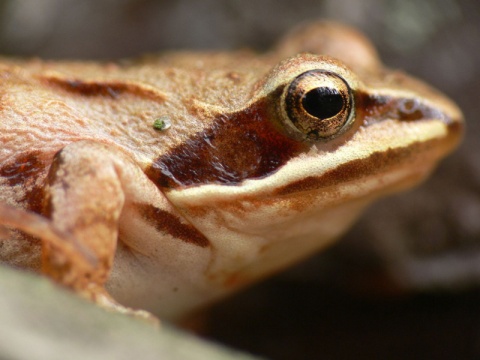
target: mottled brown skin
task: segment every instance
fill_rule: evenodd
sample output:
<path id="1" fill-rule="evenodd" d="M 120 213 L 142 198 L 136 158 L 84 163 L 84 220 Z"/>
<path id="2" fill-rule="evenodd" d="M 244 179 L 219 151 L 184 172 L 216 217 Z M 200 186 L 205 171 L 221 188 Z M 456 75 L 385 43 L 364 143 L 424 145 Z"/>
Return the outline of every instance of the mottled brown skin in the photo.
<path id="1" fill-rule="evenodd" d="M 368 203 L 383 195 L 411 186 L 426 178 L 438 160 L 454 148 L 461 137 L 462 113 L 447 98 L 407 75 L 383 68 L 371 44 L 354 30 L 331 23 L 319 23 L 297 30 L 270 52 L 261 55 L 248 51 L 204 53 L 177 52 L 116 63 L 72 62 L 8 59 L 0 59 L 0 142 L 0 224 L 11 230 L 0 241 L 0 259 L 7 263 L 44 272 L 48 277 L 105 306 L 129 313 L 137 313 L 118 304 L 149 310 L 166 318 L 177 319 L 203 305 L 302 258 L 323 247 L 340 235 Z M 347 88 L 353 102 L 339 112 L 335 127 L 319 123 L 329 136 L 307 135 L 297 128 L 291 114 L 308 117 L 307 125 L 317 126 L 301 106 L 292 113 L 289 100 L 304 83 L 289 86 L 299 75 L 314 70 L 336 75 Z M 160 132 L 152 126 L 157 118 L 167 119 L 172 126 Z"/>

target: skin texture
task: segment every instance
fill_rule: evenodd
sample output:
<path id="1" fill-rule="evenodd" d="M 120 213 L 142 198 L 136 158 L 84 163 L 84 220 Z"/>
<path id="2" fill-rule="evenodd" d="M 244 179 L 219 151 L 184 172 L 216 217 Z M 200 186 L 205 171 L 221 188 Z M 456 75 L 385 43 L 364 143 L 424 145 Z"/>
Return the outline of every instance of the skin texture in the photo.
<path id="1" fill-rule="evenodd" d="M 241 287 L 293 263 L 326 246 L 344 232 L 366 205 L 380 196 L 412 186 L 425 178 L 443 156 L 454 148 L 462 135 L 462 114 L 450 100 L 424 84 L 400 72 L 383 68 L 371 44 L 354 30 L 332 23 L 317 23 L 292 33 L 270 52 L 261 55 L 246 51 L 223 53 L 175 52 L 118 63 L 62 62 L 1 59 L 0 112 L 3 120 L 0 125 L 0 224 L 6 227 L 0 243 L 0 258 L 7 263 L 44 272 L 47 276 L 100 304 L 127 312 L 133 311 L 118 304 L 147 310 L 168 319 L 176 319 Z M 339 87 L 343 98 L 351 101 L 340 110 L 336 128 L 320 139 L 317 132 L 304 133 L 295 127 L 289 100 L 301 90 L 309 91 L 309 82 L 289 87 L 299 75 L 318 70 Z M 172 126 L 164 131 L 153 129 L 158 118 L 167 119 Z M 304 129 L 313 129 L 316 123 L 309 120 Z M 294 113 L 306 116 L 301 104 Z"/>

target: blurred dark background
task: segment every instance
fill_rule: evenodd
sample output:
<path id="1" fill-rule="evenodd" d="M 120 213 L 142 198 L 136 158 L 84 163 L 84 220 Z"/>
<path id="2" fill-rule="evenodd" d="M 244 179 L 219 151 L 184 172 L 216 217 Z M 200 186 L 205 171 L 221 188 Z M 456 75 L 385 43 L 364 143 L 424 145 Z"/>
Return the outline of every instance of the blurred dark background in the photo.
<path id="1" fill-rule="evenodd" d="M 432 178 L 419 189 L 384 200 L 374 205 L 348 234 L 333 247 L 309 260 L 214 307 L 207 321 L 207 337 L 273 359 L 480 359 L 480 167 L 480 131 L 477 113 L 480 109 L 480 2 L 473 0 L 330 0 L 252 1 L 230 0 L 179 1 L 131 0 L 0 0 L 0 49 L 2 54 L 51 58 L 110 59 L 128 57 L 175 48 L 204 49 L 231 49 L 244 47 L 265 50 L 290 28 L 306 21 L 323 18 L 342 21 L 358 27 L 373 40 L 388 67 L 403 69 L 437 87 L 454 99 L 464 111 L 468 124 L 464 143 L 457 152 L 442 163 Z"/>

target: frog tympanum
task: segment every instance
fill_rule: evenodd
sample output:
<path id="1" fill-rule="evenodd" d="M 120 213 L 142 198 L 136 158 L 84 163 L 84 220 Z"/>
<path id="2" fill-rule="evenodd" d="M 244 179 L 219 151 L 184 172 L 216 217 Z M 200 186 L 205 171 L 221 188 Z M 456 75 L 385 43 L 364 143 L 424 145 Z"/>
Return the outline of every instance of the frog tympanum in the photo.
<path id="1" fill-rule="evenodd" d="M 463 123 L 461 112 L 449 99 L 416 79 L 382 66 L 371 44 L 354 30 L 333 23 L 316 23 L 288 35 L 274 50 L 261 54 L 243 50 L 235 52 L 173 52 L 115 63 L 26 60 L 4 58 L 0 59 L 0 223 L 3 227 L 0 245 L 0 260 L 13 265 L 38 271 L 80 294 L 108 307 L 144 309 L 167 319 L 176 319 L 241 287 L 285 267 L 327 246 L 347 229 L 366 205 L 379 197 L 415 185 L 430 173 L 439 159 L 451 151 L 461 139 Z"/>

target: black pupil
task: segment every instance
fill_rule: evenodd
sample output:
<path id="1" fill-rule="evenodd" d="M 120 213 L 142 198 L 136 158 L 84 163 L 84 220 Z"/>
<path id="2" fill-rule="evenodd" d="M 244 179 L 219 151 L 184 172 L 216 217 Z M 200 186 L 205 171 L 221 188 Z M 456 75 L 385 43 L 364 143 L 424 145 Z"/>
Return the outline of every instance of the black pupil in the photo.
<path id="1" fill-rule="evenodd" d="M 342 110 L 343 106 L 343 99 L 339 92 L 336 89 L 327 87 L 318 87 L 307 92 L 302 99 L 302 104 L 304 109 L 311 115 L 318 118 L 322 119 L 326 119 L 336 115 Z"/>

